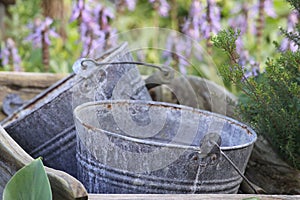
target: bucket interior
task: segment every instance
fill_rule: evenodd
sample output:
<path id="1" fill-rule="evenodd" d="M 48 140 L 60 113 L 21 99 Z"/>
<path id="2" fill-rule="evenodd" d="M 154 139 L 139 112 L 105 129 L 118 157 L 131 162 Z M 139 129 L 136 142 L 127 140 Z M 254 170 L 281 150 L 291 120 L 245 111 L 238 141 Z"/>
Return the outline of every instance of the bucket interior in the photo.
<path id="1" fill-rule="evenodd" d="M 178 145 L 198 147 L 202 138 L 208 133 L 215 132 L 221 136 L 221 146 L 223 149 L 232 148 L 239 148 L 250 145 L 256 140 L 256 136 L 255 132 L 244 125 L 234 120 L 224 116 L 204 111 L 183 106 L 159 102 L 125 101 L 104 101 L 96 103 L 88 103 L 78 107 L 75 112 L 75 117 L 85 126 L 95 131 L 95 135 L 99 131 L 105 132 L 113 137 L 121 137 L 126 140 L 134 140 L 135 142 L 152 143 L 156 145 Z"/>

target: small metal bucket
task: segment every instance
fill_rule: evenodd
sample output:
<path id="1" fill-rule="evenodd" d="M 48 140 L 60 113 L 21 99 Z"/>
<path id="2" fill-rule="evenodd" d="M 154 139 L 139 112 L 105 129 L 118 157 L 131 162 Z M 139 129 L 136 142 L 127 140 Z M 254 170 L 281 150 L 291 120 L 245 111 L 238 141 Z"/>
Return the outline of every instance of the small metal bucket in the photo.
<path id="1" fill-rule="evenodd" d="M 2 121 L 2 125 L 14 140 L 29 154 L 34 158 L 42 156 L 45 165 L 52 168 L 64 171 L 75 177 L 77 176 L 76 147 L 76 133 L 73 118 L 73 108 L 78 105 L 85 102 L 98 100 L 111 99 L 114 88 L 119 82 L 118 81 L 124 77 L 135 75 L 135 82 L 127 82 L 124 87 L 130 86 L 139 88 L 135 95 L 136 99 L 151 99 L 146 89 L 136 66 L 131 64 L 125 65 L 108 65 L 101 67 L 94 65 L 91 59 L 83 59 L 75 63 L 75 69 L 76 73 L 73 73 L 64 79 L 58 82 L 28 102 L 11 115 Z M 100 62 L 128 61 L 132 61 L 132 56 L 128 52 L 126 43 L 121 45 L 104 53 L 104 59 Z M 130 96 L 125 97 L 130 99 Z"/>
<path id="2" fill-rule="evenodd" d="M 230 159 L 243 174 L 256 139 L 256 133 L 245 125 L 225 116 L 185 106 L 151 101 L 108 100 L 104 101 L 86 103 L 77 107 L 74 111 L 75 124 L 77 132 L 77 142 L 78 178 L 85 186 L 90 193 L 237 193 L 242 178 L 232 165 L 225 157 Z M 212 133 L 220 136 L 218 148 L 208 139 Z M 227 156 L 222 156 L 221 152 L 225 152 Z"/>

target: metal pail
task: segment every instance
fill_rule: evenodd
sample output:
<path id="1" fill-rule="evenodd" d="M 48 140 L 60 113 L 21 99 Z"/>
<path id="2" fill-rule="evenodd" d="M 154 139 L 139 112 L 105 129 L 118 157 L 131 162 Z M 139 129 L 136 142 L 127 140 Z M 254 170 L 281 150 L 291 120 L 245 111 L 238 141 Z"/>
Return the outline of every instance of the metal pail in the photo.
<path id="1" fill-rule="evenodd" d="M 185 106 L 159 102 L 147 101 L 115 100 L 102 101 L 86 103 L 79 106 L 74 110 L 75 125 L 77 132 L 77 144 L 78 178 L 85 186 L 90 193 L 236 193 L 242 180 L 240 175 L 220 152 L 225 153 L 243 174 L 256 139 L 256 133 L 244 124 L 225 116 Z M 221 136 L 217 147 L 208 138 L 212 134 Z"/>

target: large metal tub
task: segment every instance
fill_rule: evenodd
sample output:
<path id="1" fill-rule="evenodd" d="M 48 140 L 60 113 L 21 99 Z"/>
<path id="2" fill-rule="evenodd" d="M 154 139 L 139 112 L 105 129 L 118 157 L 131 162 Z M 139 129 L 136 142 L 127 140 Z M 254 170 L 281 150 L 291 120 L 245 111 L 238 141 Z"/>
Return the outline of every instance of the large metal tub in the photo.
<path id="1" fill-rule="evenodd" d="M 135 65 L 130 64 L 124 65 L 107 65 L 100 67 L 94 66 L 92 62 L 87 61 L 88 68 L 79 70 L 78 74 L 72 74 L 55 84 L 34 98 L 20 108 L 13 114 L 2 121 L 2 125 L 14 140 L 28 153 L 34 158 L 42 156 L 45 165 L 52 168 L 65 171 L 75 177 L 77 176 L 76 147 L 76 136 L 73 118 L 73 107 L 89 101 L 110 99 L 113 95 L 114 88 L 122 77 L 135 74 L 139 82 L 127 82 L 125 85 L 133 87 L 138 83 L 141 88 L 135 96 L 141 99 L 151 99 L 145 87 L 143 89 L 143 82 Z M 127 44 L 123 44 L 105 53 L 105 58 L 100 62 L 132 61 L 132 56 L 127 50 Z M 81 60 L 77 64 L 82 65 Z"/>
<path id="2" fill-rule="evenodd" d="M 118 100 L 114 101 L 103 101 L 86 103 L 77 107 L 74 112 L 75 122 L 77 133 L 77 140 L 78 178 L 85 186 L 90 193 L 237 193 L 242 178 L 228 161 L 216 151 L 215 146 L 207 146 L 208 149 L 199 148 L 201 142 L 206 142 L 202 139 L 212 133 L 217 133 L 221 138 L 221 149 L 233 162 L 243 174 L 254 143 L 256 139 L 256 133 L 247 126 L 225 116 L 185 106 L 157 102 Z"/>

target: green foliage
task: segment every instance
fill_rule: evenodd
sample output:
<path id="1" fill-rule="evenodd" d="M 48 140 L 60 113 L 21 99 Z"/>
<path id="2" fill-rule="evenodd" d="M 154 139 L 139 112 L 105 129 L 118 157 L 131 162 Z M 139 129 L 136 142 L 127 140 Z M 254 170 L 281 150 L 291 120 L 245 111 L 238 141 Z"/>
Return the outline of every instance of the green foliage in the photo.
<path id="1" fill-rule="evenodd" d="M 231 61 L 236 62 L 237 56 L 238 56 L 236 53 L 236 47 L 235 42 L 240 34 L 240 32 L 239 31 L 235 32 L 231 27 L 228 31 L 224 30 L 220 31 L 218 35 L 218 36 L 211 37 L 214 44 L 216 47 L 221 49 L 226 53 L 227 53 L 231 60 Z"/>
<path id="2" fill-rule="evenodd" d="M 247 101 L 243 102 L 240 107 L 245 120 L 250 122 L 257 130 L 268 138 L 274 148 L 280 152 L 283 158 L 287 158 L 293 166 L 300 168 L 300 140 L 299 136 L 300 130 L 300 86 L 299 82 L 300 76 L 298 65 L 299 67 L 300 52 L 293 53 L 289 52 L 282 55 L 279 59 L 273 60 L 269 60 L 266 64 L 266 72 L 257 78 L 256 82 L 257 84 L 255 89 L 256 97 L 253 97 Z"/>
<path id="3" fill-rule="evenodd" d="M 52 195 L 49 181 L 47 176 L 42 162 L 40 158 L 39 158 L 31 162 L 29 165 L 28 165 L 19 170 L 10 180 L 5 187 L 3 195 L 3 200 L 52 200 Z"/>
<path id="4" fill-rule="evenodd" d="M 231 29 L 220 31 L 218 35 L 212 37 L 212 41 L 214 44 L 214 46 L 220 49 L 224 52 L 226 53 L 230 60 L 230 64 L 224 64 L 219 65 L 218 69 L 220 74 L 222 75 L 223 80 L 225 83 L 225 85 L 227 85 L 234 82 L 237 87 L 241 88 L 242 80 L 244 75 L 245 69 L 242 68 L 238 63 L 239 56 L 236 51 L 236 46 L 235 42 L 239 36 L 239 31 L 236 31 L 230 28 Z"/>
<path id="5" fill-rule="evenodd" d="M 279 58 L 274 59 L 270 59 L 266 62 L 265 71 L 257 77 L 245 78 L 243 74 L 246 71 L 237 63 L 236 57 L 231 55 L 236 55 L 235 46 L 236 33 L 231 30 L 227 31 L 221 31 L 213 40 L 216 46 L 224 50 L 229 55 L 230 63 L 220 67 L 220 73 L 224 79 L 236 85 L 242 92 L 239 105 L 238 113 L 242 120 L 254 127 L 257 132 L 265 136 L 276 150 L 281 154 L 284 160 L 288 160 L 292 166 L 300 169 L 300 107 L 300 52 L 290 52 L 282 53 Z M 224 44 L 227 40 L 229 42 Z"/>
<path id="6" fill-rule="evenodd" d="M 256 197 L 251 197 L 247 198 L 242 199 L 244 200 L 260 200 L 260 198 Z"/>
<path id="7" fill-rule="evenodd" d="M 289 2 L 296 10 L 300 11 L 300 1 L 298 0 L 287 0 L 287 2 Z"/>

